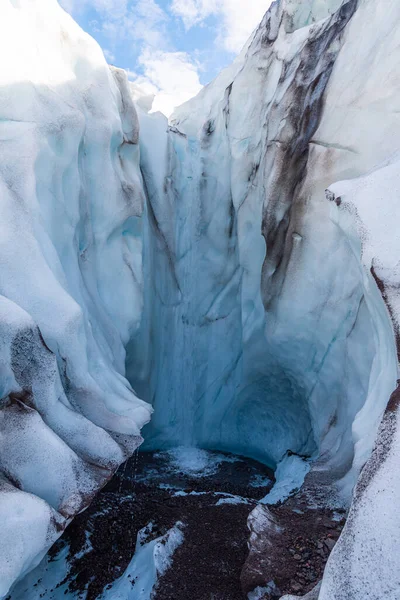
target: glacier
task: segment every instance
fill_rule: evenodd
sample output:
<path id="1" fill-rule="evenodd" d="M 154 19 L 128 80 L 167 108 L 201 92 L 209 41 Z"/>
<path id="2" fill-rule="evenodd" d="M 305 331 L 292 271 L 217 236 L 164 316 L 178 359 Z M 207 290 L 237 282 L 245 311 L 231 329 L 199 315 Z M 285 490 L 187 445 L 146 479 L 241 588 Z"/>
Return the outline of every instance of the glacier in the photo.
<path id="1" fill-rule="evenodd" d="M 53 0 L 4 0 L 1 8 L 0 45 L 6 60 L 0 75 L 0 210 L 2 215 L 0 265 L 0 519 L 0 597 L 6 597 L 13 583 L 37 566 L 56 538 L 143 441 L 143 449 L 172 451 L 186 447 L 188 456 L 201 457 L 201 450 L 229 451 L 259 460 L 277 470 L 278 481 L 271 498 L 305 480 L 328 491 L 330 500 L 350 508 L 346 527 L 329 560 L 319 594 L 320 600 L 397 600 L 400 590 L 397 544 L 400 520 L 393 507 L 400 499 L 396 464 L 400 455 L 398 381 L 399 282 L 397 216 L 399 201 L 399 3 L 389 0 L 285 0 L 275 1 L 237 59 L 197 96 L 177 109 L 169 121 L 160 113 L 151 113 L 151 99 L 128 80 L 125 71 L 108 66 L 100 48 Z M 117 592 L 127 584 L 123 579 L 115 584 Z"/>
<path id="2" fill-rule="evenodd" d="M 96 492 L 141 442 L 140 429 L 150 418 L 151 408 L 135 395 L 125 375 L 125 344 L 138 324 L 142 306 L 140 252 L 142 242 L 140 230 L 144 199 L 139 163 L 138 124 L 125 73 L 110 70 L 100 49 L 54 1 L 6 1 L 2 4 L 0 25 L 1 51 L 7 59 L 0 73 L 0 114 L 1 266 L 0 303 L 1 307 L 0 516 L 2 523 L 0 597 L 4 596 L 15 579 L 37 564 L 74 515 L 85 507 Z"/>

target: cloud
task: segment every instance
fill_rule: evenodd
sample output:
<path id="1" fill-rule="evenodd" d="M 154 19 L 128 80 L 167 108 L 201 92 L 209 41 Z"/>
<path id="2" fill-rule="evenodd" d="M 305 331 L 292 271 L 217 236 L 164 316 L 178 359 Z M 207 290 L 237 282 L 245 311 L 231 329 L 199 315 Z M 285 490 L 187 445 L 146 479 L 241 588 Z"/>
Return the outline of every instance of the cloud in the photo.
<path id="1" fill-rule="evenodd" d="M 119 16 L 126 12 L 128 0 L 59 0 L 62 7 L 70 13 L 74 15 L 81 13 L 88 8 L 92 8 L 99 12 L 99 13 Z"/>
<path id="2" fill-rule="evenodd" d="M 173 113 L 174 108 L 196 95 L 202 88 L 198 75 L 199 66 L 191 61 L 190 57 L 185 52 L 176 52 L 152 51 L 148 48 L 142 52 L 138 62 L 143 67 L 143 75 L 138 75 L 134 73 L 129 73 L 131 80 L 149 94 L 154 94 L 155 98 L 152 109 L 154 111 L 161 111 L 167 116 Z"/>
<path id="3" fill-rule="evenodd" d="M 233 54 L 239 52 L 271 3 L 271 0 L 164 0 L 165 9 L 162 8 L 160 0 L 59 0 L 67 11 L 75 16 L 82 15 L 82 20 L 90 18 L 89 24 L 91 31 L 99 34 L 107 60 L 115 65 L 117 60 L 122 67 L 123 63 L 135 71 L 130 73 L 130 79 L 145 89 L 146 93 L 155 95 L 153 110 L 159 110 L 168 116 L 172 113 L 173 109 L 197 94 L 201 89 L 199 74 L 202 67 L 193 57 L 203 55 L 192 49 L 191 56 L 186 52 L 177 51 L 176 45 L 179 29 L 177 19 L 181 20 L 187 32 L 196 25 L 206 26 L 208 17 L 214 17 L 213 26 L 217 20 L 218 32 L 215 44 L 211 44 L 210 51 L 216 54 L 226 55 L 226 50 Z"/>
<path id="4" fill-rule="evenodd" d="M 114 64 L 115 62 L 115 56 L 111 51 L 106 48 L 104 48 L 103 51 L 106 59 L 109 64 Z"/>
<path id="5" fill-rule="evenodd" d="M 108 39 L 110 44 L 114 45 L 123 41 L 141 42 L 156 47 L 165 43 L 165 25 L 168 21 L 168 17 L 161 7 L 153 0 L 137 0 L 133 3 L 126 0 L 61 0 L 61 5 L 75 17 L 88 9 L 96 10 L 97 18 L 90 23 L 93 29 Z"/>
<path id="6" fill-rule="evenodd" d="M 254 29 L 255 29 L 270 6 L 272 0 L 238 0 L 172 0 L 171 9 L 172 13 L 181 18 L 186 28 L 189 29 L 195 25 L 202 24 L 208 18 L 213 15 L 222 18 L 222 29 L 218 39 L 219 43 L 228 51 L 237 54 L 242 48 Z"/>

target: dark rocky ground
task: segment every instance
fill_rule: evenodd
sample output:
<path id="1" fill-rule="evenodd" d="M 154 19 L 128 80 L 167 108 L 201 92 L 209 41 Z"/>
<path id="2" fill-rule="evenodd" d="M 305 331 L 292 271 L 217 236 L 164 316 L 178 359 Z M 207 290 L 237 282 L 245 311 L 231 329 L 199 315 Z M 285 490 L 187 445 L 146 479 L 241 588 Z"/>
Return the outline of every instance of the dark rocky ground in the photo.
<path id="1" fill-rule="evenodd" d="M 345 522 L 344 515 L 341 511 L 308 507 L 299 497 L 293 497 L 280 506 L 269 507 L 270 514 L 277 526 L 277 531 L 268 527 L 263 531 L 260 527 L 261 542 L 250 549 L 243 568 L 241 578 L 242 590 L 248 592 L 256 588 L 265 586 L 266 582 L 274 581 L 273 590 L 260 596 L 257 600 L 278 600 L 283 594 L 292 594 L 296 596 L 302 596 L 312 590 L 322 578 L 325 566 L 330 553 L 339 537 Z"/>
<path id="2" fill-rule="evenodd" d="M 137 533 L 151 522 L 153 526 L 148 542 L 164 534 L 179 521 L 183 523 L 184 541 L 175 551 L 171 567 L 159 580 L 153 595 L 154 600 L 243 600 L 250 589 L 274 580 L 275 590 L 259 597 L 272 600 L 285 593 L 301 595 L 312 589 L 321 577 L 329 554 L 344 524 L 343 516 L 326 509 L 310 508 L 305 498 L 300 495 L 277 507 L 270 507 L 270 513 L 279 525 L 280 534 L 272 539 L 273 546 L 260 553 L 249 552 L 248 545 L 249 532 L 247 522 L 249 514 L 269 491 L 273 474 L 266 466 L 247 459 L 235 460 L 227 454 L 228 462 L 221 462 L 215 470 L 204 477 L 179 471 L 166 454 L 140 453 L 131 459 L 102 491 L 85 512 L 77 516 L 51 551 L 53 561 L 67 548 L 70 568 L 67 578 L 56 586 L 66 586 L 64 595 L 79 599 L 96 600 L 107 586 L 120 577 L 128 567 L 135 549 Z M 229 494 L 243 498 L 248 503 L 218 504 L 222 499 L 229 498 Z M 181 493 L 202 492 L 202 495 L 185 495 Z M 44 593 L 45 600 L 53 598 Z"/>

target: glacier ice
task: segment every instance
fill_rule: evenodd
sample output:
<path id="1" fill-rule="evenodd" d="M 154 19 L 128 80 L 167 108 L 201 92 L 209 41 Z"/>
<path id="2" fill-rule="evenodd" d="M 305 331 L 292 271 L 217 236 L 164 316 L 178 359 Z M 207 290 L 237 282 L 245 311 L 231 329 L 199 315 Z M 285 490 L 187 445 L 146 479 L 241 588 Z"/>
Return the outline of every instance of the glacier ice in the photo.
<path id="1" fill-rule="evenodd" d="M 302 459 L 301 457 L 294 455 L 287 455 L 278 463 L 275 473 L 276 482 L 271 492 L 260 501 L 263 504 L 274 504 L 285 501 L 293 492 L 299 490 L 302 486 L 306 476 L 310 470 L 310 464 Z"/>
<path id="2" fill-rule="evenodd" d="M 396 541 L 400 523 L 391 507 L 400 499 L 395 466 L 400 452 L 397 402 L 383 415 L 398 376 L 395 332 L 399 328 L 397 211 L 399 182 L 399 4 L 396 0 L 284 0 L 274 3 L 238 58 L 195 98 L 177 109 L 169 123 L 161 113 L 150 113 L 151 99 L 129 82 L 123 70 L 109 68 L 98 45 L 52 0 L 3 0 L 0 12 L 0 48 L 7 59 L 0 73 L 0 382 L 0 516 L 3 527 L 0 543 L 0 598 L 6 595 L 12 583 L 35 566 L 72 518 L 141 442 L 144 424 L 144 448 L 171 451 L 182 468 L 182 452 L 192 470 L 205 465 L 203 450 L 225 450 L 259 459 L 284 473 L 272 496 L 308 469 L 333 484 L 343 501 L 349 505 L 358 476 L 347 526 L 329 561 L 320 594 L 320 600 L 353 600 L 396 598 Z M 127 585 L 122 578 L 112 593 Z"/>
<path id="3" fill-rule="evenodd" d="M 137 391 L 155 407 L 155 414 L 144 432 L 146 448 L 165 448 L 181 445 L 236 451 L 276 466 L 289 451 L 306 456 L 323 455 L 326 470 L 334 470 L 336 480 L 349 473 L 342 483 L 343 493 L 349 495 L 360 468 L 371 450 L 384 402 L 394 385 L 397 367 L 393 359 L 386 365 L 386 386 L 376 407 L 377 420 L 367 422 L 371 429 L 363 432 L 364 448 L 357 441 L 351 426 L 367 397 L 372 366 L 379 376 L 380 346 L 388 341 L 388 353 L 394 353 L 391 325 L 382 302 L 370 302 L 365 294 L 364 277 L 359 258 L 350 249 L 347 235 L 331 221 L 324 188 L 337 176 L 322 167 L 331 146 L 316 141 L 329 97 L 323 95 L 345 47 L 346 26 L 356 11 L 356 2 L 346 1 L 338 8 L 338 3 L 274 3 L 243 55 L 197 96 L 174 112 L 168 132 L 162 116 L 138 110 L 141 127 L 142 170 L 149 199 L 149 222 L 143 268 L 149 285 L 144 291 L 144 314 L 137 348 L 147 348 L 148 368 L 138 369 L 138 351 L 128 349 L 128 376 Z M 153 162 L 151 140 L 159 140 L 157 160 Z M 315 15 L 304 23 L 299 16 L 302 10 Z M 382 341 L 375 333 L 382 321 L 385 333 Z"/>
<path id="4" fill-rule="evenodd" d="M 159 325 L 143 343 L 151 347 L 152 369 L 142 371 L 140 380 L 130 373 L 131 381 L 155 407 L 155 416 L 145 431 L 146 447 L 167 447 L 182 443 L 231 450 L 277 465 L 287 451 L 315 458 L 314 474 L 333 480 L 345 502 L 349 502 L 355 483 L 372 450 L 382 416 L 399 374 L 392 320 L 370 271 L 377 248 L 362 243 L 371 226 L 355 208 L 347 221 L 339 215 L 342 199 L 329 203 L 324 190 L 334 182 L 345 178 L 353 180 L 375 167 L 397 150 L 399 133 L 397 116 L 398 78 L 396 74 L 399 7 L 395 1 L 383 6 L 373 0 L 354 2 L 329 2 L 311 3 L 275 2 L 245 52 L 235 64 L 173 115 L 168 134 L 162 129 L 163 148 L 170 147 L 167 158 L 154 173 L 144 128 L 141 144 L 147 150 L 141 161 L 152 213 L 149 241 L 151 256 L 144 269 L 154 273 L 145 301 L 148 321 Z M 333 578 L 322 589 L 323 598 L 346 598 L 350 570 L 343 572 L 339 545 L 331 559 Z M 388 233 L 379 214 L 373 213 L 377 239 L 383 236 L 396 263 L 393 227 Z M 383 208 L 388 219 L 392 218 L 392 182 L 379 202 L 368 197 L 367 205 Z M 355 598 L 364 598 L 367 585 L 356 572 L 351 584 Z M 387 295 L 395 306 L 397 292 L 383 267 L 387 254 L 381 261 Z M 373 527 L 370 539 L 380 539 L 386 534 Z M 398 581 L 386 590 L 392 600 Z M 400 527 L 392 510 L 390 526 Z M 371 547 L 367 548 L 372 561 L 378 557 Z M 358 214 L 360 226 L 356 231 L 352 225 Z M 393 564 L 381 573 L 386 579 Z M 371 510 L 378 509 L 372 497 Z M 373 598 L 381 598 L 378 588 Z"/>
<path id="5" fill-rule="evenodd" d="M 400 500 L 400 486 L 396 474 L 400 445 L 397 390 L 394 394 L 381 424 L 372 456 L 362 473 L 355 490 L 353 504 L 343 533 L 327 567 L 320 594 L 320 600 L 344 600 L 350 596 L 356 599 L 364 598 L 367 589 L 371 598 L 397 598 L 400 588 L 399 571 L 389 557 L 396 557 L 398 541 L 399 517 L 395 508 Z M 399 158 L 397 153 L 387 161 L 360 178 L 336 183 L 329 188 L 333 199 L 340 198 L 339 210 L 335 212 L 337 225 L 347 231 L 350 240 L 362 239 L 363 250 L 362 261 L 369 270 L 372 266 L 376 274 L 385 284 L 385 294 L 396 328 L 398 324 L 398 296 L 396 292 L 399 271 L 398 260 L 399 239 L 396 227 L 399 202 L 400 179 Z M 358 445 L 365 451 L 365 430 L 370 419 L 378 418 L 376 402 L 386 390 L 387 362 L 379 370 L 375 381 L 371 375 L 373 387 L 366 404 L 357 416 L 353 426 Z M 387 348 L 383 359 L 393 360 L 393 356 Z M 366 283 L 372 286 L 368 279 Z"/>
<path id="6" fill-rule="evenodd" d="M 136 397 L 125 377 L 125 345 L 140 320 L 142 301 L 141 256 L 141 221 L 144 197 L 139 165 L 138 122 L 124 72 L 111 72 L 98 45 L 52 0 L 5 0 L 1 6 L 0 49 L 6 59 L 0 74 L 0 136 L 1 258 L 0 307 L 1 350 L 0 455 L 0 516 L 2 527 L 0 550 L 0 597 L 4 596 L 15 579 L 38 563 L 72 516 L 85 507 L 97 489 L 109 479 L 116 468 L 140 442 L 140 428 L 149 420 L 151 409 Z"/>

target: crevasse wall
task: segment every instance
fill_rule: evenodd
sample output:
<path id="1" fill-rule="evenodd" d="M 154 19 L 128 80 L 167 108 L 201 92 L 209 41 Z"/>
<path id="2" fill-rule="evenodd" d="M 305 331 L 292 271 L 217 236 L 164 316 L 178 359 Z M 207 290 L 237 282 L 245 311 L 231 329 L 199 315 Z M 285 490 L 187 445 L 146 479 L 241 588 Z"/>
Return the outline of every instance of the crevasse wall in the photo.
<path id="1" fill-rule="evenodd" d="M 168 276 L 179 291 L 174 300 L 180 306 L 182 290 L 195 303 L 207 289 L 209 298 L 219 298 L 218 308 L 226 309 L 224 291 L 233 289 L 221 277 L 207 279 L 208 271 L 200 269 L 189 287 L 180 286 L 179 241 L 187 236 L 209 254 L 212 265 L 239 266 L 241 283 L 234 290 L 237 338 L 230 345 L 230 356 L 239 358 L 233 374 L 239 384 L 236 394 L 224 395 L 225 383 L 222 371 L 217 381 L 217 393 L 208 397 L 212 406 L 227 406 L 213 443 L 242 451 L 242 445 L 256 453 L 261 446 L 270 460 L 286 447 L 301 449 L 310 426 L 320 454 L 315 469 L 330 476 L 348 500 L 364 463 L 345 531 L 329 562 L 321 591 L 322 600 L 397 599 L 399 587 L 396 546 L 400 525 L 395 509 L 399 494 L 395 465 L 398 454 L 398 399 L 380 423 L 398 375 L 394 328 L 398 327 L 397 159 L 358 183 L 358 179 L 397 151 L 399 135 L 398 106 L 398 3 L 361 0 L 356 3 L 344 2 L 340 11 L 329 17 L 332 3 L 325 3 L 325 20 L 315 23 L 302 5 L 293 15 L 293 3 L 274 4 L 245 52 L 232 67 L 175 114 L 165 147 L 171 147 L 165 169 L 167 186 L 150 198 L 156 216 L 165 193 L 171 207 L 181 200 L 187 209 L 177 208 L 178 215 L 188 214 L 192 197 L 197 199 L 194 222 L 187 219 L 176 230 L 174 221 L 156 218 L 158 232 L 169 244 L 174 268 L 163 281 L 169 289 Z M 152 386 L 155 407 L 161 406 L 157 427 L 148 431 L 151 443 L 174 444 L 180 437 L 182 403 L 195 416 L 191 442 L 204 444 L 203 430 L 198 425 L 207 409 L 202 404 L 210 389 L 205 384 L 195 403 L 184 389 L 164 388 L 162 397 Z M 160 347 L 164 358 L 176 331 L 195 324 L 169 318 L 165 323 L 166 340 L 155 339 L 154 361 Z M 163 437 L 163 425 L 169 421 L 160 404 L 167 398 L 174 411 L 173 438 Z M 232 252 L 218 244 L 223 226 L 234 236 L 238 249 Z M 370 267 L 382 282 L 390 313 L 372 275 Z M 354 185 L 339 184 L 326 195 L 325 189 L 339 179 L 355 180 Z M 297 393 L 290 394 L 279 382 L 279 372 Z M 214 212 L 210 214 L 204 189 L 211 190 Z M 267 375 L 259 395 L 257 374 Z M 223 320 L 233 316 L 227 309 L 216 313 Z M 308 424 L 302 427 L 300 416 L 306 407 Z M 216 214 L 219 227 L 206 227 Z M 236 411 L 244 394 L 244 412 Z M 207 374 L 201 369 L 202 383 L 207 383 Z M 295 410 L 287 410 L 288 395 Z M 271 394 L 271 385 L 277 385 L 278 394 Z M 294 427 L 298 438 L 290 437 Z M 184 252 L 183 262 L 191 260 Z M 249 444 L 245 435 L 252 432 Z"/>
<path id="2" fill-rule="evenodd" d="M 339 176 L 342 156 L 355 174 L 365 161 L 357 158 L 363 144 L 361 138 L 353 148 L 320 139 L 320 128 L 338 118 L 336 110 L 328 111 L 332 78 L 342 76 L 337 64 L 346 50 L 347 34 L 358 3 L 349 1 L 341 3 L 274 3 L 238 60 L 196 97 L 174 113 L 168 133 L 161 116 L 139 113 L 141 121 L 142 169 L 148 193 L 150 212 L 148 274 L 150 285 L 145 302 L 147 340 L 138 347 L 149 347 L 150 367 L 139 373 L 136 367 L 139 353 L 129 353 L 133 384 L 157 409 L 145 433 L 147 447 L 163 447 L 180 444 L 226 449 L 253 456 L 274 465 L 290 450 L 303 455 L 318 455 L 338 480 L 354 467 L 354 471 L 341 484 L 348 496 L 363 462 L 368 457 L 384 405 L 383 394 L 390 395 L 395 364 L 373 418 L 367 424 L 361 444 L 352 428 L 357 414 L 369 396 L 371 373 L 382 343 L 375 333 L 377 314 L 365 294 L 364 276 L 347 236 L 331 221 L 324 188 Z M 152 161 L 151 139 L 162 139 L 163 155 Z M 383 318 L 391 326 L 383 305 Z"/>
<path id="3" fill-rule="evenodd" d="M 380 406 L 386 402 L 389 385 L 396 388 L 397 360 L 392 328 L 388 322 L 387 313 L 389 309 L 397 336 L 399 323 L 398 294 L 399 271 L 398 265 L 399 238 L 396 230 L 399 204 L 399 160 L 397 155 L 360 178 L 336 183 L 329 188 L 329 197 L 340 205 L 335 205 L 332 217 L 351 242 L 353 250 L 363 266 L 366 300 L 374 317 L 375 333 L 381 351 L 375 355 L 371 371 L 367 399 L 353 423 L 353 434 L 356 441 L 356 459 L 364 456 L 369 449 L 367 442 L 371 423 L 381 420 Z M 391 398 L 379 428 L 372 455 L 365 466 L 357 483 L 352 504 L 345 528 L 327 566 L 319 600 L 345 600 L 350 597 L 356 600 L 362 600 L 366 597 L 396 599 L 400 588 L 399 568 L 396 548 L 400 522 L 396 507 L 400 499 L 400 488 L 396 474 L 399 451 L 399 391 L 398 386 Z M 382 298 L 374 279 L 378 281 L 388 306 L 382 307 Z"/>
<path id="4" fill-rule="evenodd" d="M 153 446 L 187 443 L 227 448 L 277 462 L 287 449 L 310 454 L 317 445 L 315 472 L 334 480 L 347 502 L 362 468 L 346 528 L 329 561 L 321 590 L 321 600 L 362 600 L 366 598 L 396 600 L 400 586 L 396 547 L 400 525 L 395 509 L 399 494 L 395 467 L 398 454 L 398 399 L 378 427 L 399 373 L 393 328 L 398 326 L 397 159 L 359 183 L 357 179 L 397 152 L 399 135 L 398 25 L 400 16 L 398 3 L 361 0 L 354 2 L 332 3 L 274 3 L 246 50 L 229 69 L 174 115 L 168 135 L 156 115 L 141 116 L 151 131 L 161 126 L 166 159 L 155 173 L 151 166 L 149 137 L 143 127 L 143 168 L 156 235 L 149 234 L 155 280 L 148 319 L 159 326 L 152 336 L 152 364 L 158 369 L 167 363 L 166 376 L 173 371 L 171 386 L 141 372 L 157 415 L 146 434 Z M 180 339 L 179 349 L 189 353 L 179 370 L 171 340 Z M 390 313 L 372 275 L 371 267 L 383 284 Z M 354 185 L 339 184 L 326 195 L 325 189 L 340 179 L 356 180 Z M 206 426 L 209 411 L 219 428 Z M 214 335 L 223 336 L 219 354 Z M 174 298 L 168 307 L 164 299 Z"/>
<path id="5" fill-rule="evenodd" d="M 0 249 L 0 385 L 1 389 L 0 412 L 0 597 L 6 594 L 13 581 L 37 563 L 76 512 L 82 510 L 98 490 L 141 441 L 140 428 L 150 419 L 150 407 L 136 397 L 125 377 L 125 345 L 138 325 L 143 306 L 141 265 L 143 189 L 139 166 L 138 123 L 124 73 L 117 71 L 111 73 L 100 49 L 53 0 L 4 0 L 0 10 L 0 50 L 4 58 L 0 76 L 0 200 L 1 222 Z"/>

